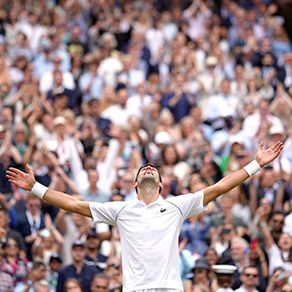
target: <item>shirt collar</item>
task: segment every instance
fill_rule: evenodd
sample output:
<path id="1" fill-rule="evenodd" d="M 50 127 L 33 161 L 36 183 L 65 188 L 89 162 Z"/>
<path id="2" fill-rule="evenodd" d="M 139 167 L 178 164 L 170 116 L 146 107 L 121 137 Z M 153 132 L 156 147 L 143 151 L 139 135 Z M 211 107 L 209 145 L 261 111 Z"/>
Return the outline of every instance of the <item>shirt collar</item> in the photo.
<path id="1" fill-rule="evenodd" d="M 163 196 L 159 196 L 156 200 L 152 202 L 148 205 L 143 201 L 138 199 L 138 197 L 135 201 L 135 205 L 138 206 L 144 207 L 148 206 L 157 205 L 155 204 L 159 205 L 163 205 L 164 201 L 165 200 L 161 197 Z"/>

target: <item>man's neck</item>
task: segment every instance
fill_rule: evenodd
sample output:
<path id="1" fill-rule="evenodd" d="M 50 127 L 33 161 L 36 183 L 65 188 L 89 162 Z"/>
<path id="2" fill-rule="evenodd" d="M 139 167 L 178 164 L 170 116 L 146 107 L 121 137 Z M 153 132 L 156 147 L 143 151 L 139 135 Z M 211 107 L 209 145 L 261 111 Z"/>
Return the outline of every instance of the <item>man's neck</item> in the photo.
<path id="1" fill-rule="evenodd" d="M 74 262 L 73 264 L 76 269 L 76 271 L 79 275 L 80 274 L 84 265 L 84 263 L 82 262 Z"/>
<path id="2" fill-rule="evenodd" d="M 157 200 L 159 196 L 159 194 L 147 193 L 143 193 L 143 195 L 138 195 L 138 199 L 142 201 L 147 205 L 148 205 L 153 202 Z"/>
<path id="3" fill-rule="evenodd" d="M 254 291 L 254 287 L 243 285 L 243 286 L 246 290 L 246 292 L 253 292 Z"/>
<path id="4" fill-rule="evenodd" d="M 90 186 L 89 187 L 89 191 L 92 193 L 96 193 L 98 189 L 96 185 L 92 185 Z"/>
<path id="5" fill-rule="evenodd" d="M 93 259 L 96 258 L 98 251 L 98 249 L 88 249 L 87 252 L 87 256 L 88 256 Z"/>

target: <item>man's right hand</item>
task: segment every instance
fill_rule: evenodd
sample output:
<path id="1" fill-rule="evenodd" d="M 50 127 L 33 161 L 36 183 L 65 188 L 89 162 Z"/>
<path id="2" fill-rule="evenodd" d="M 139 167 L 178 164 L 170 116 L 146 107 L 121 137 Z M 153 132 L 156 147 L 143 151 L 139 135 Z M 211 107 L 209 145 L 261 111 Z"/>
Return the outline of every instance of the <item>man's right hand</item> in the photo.
<path id="1" fill-rule="evenodd" d="M 21 188 L 30 192 L 36 181 L 32 170 L 27 163 L 25 166 L 27 173 L 23 172 L 18 169 L 11 167 L 6 171 L 6 177 L 7 177 L 9 182 L 10 182 L 19 188 Z"/>

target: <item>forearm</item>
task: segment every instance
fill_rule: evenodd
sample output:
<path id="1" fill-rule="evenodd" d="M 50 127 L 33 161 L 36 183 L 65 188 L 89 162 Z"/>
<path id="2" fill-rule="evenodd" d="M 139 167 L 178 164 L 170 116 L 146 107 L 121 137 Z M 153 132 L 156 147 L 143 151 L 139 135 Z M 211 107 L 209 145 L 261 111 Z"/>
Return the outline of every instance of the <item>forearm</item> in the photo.
<path id="1" fill-rule="evenodd" d="M 262 229 L 262 233 L 264 237 L 265 245 L 266 249 L 270 249 L 272 246 L 274 242 L 274 241 L 271 234 L 269 225 L 268 224 L 266 221 L 262 220 L 262 223 L 261 221 L 260 225 Z"/>
<path id="2" fill-rule="evenodd" d="M 204 206 L 208 204 L 210 202 L 214 200 L 219 196 L 229 191 L 235 187 L 239 185 L 246 180 L 249 176 L 245 170 L 244 169 L 240 169 L 240 170 L 234 172 L 228 175 L 215 184 L 209 187 L 205 188 L 204 193 L 204 198 L 203 202 Z"/>
<path id="3" fill-rule="evenodd" d="M 267 277 L 269 276 L 268 266 L 265 258 L 261 259 L 260 258 L 261 270 L 262 276 L 266 278 Z"/>
<path id="4" fill-rule="evenodd" d="M 48 189 L 45 194 L 43 198 L 44 201 L 56 207 L 72 213 L 78 213 L 78 209 L 77 206 L 80 201 L 80 200 L 74 197 L 61 192 L 50 189 Z"/>
<path id="5" fill-rule="evenodd" d="M 56 229 L 54 225 L 51 225 L 49 229 L 52 233 L 55 239 L 57 244 L 63 244 L 64 240 L 64 239 L 61 233 Z"/>
<path id="6" fill-rule="evenodd" d="M 236 171 L 228 175 L 215 184 L 208 187 L 204 189 L 204 198 L 203 202 L 204 206 L 215 199 L 222 194 L 223 194 L 229 191 L 242 183 L 248 178 L 256 173 L 261 170 L 261 166 L 260 165 L 255 159 L 248 164 L 246 165 L 241 169 Z"/>
<path id="7" fill-rule="evenodd" d="M 268 285 L 266 289 L 266 292 L 273 292 L 275 287 L 275 285 L 274 281 L 270 280 Z"/>
<path id="8" fill-rule="evenodd" d="M 11 149 L 11 153 L 13 158 L 16 163 L 21 164 L 23 162 L 23 158 L 22 157 L 18 151 L 15 147 L 12 147 Z"/>
<path id="9" fill-rule="evenodd" d="M 239 185 L 245 181 L 249 176 L 245 170 L 243 169 L 239 169 L 239 170 L 234 172 L 227 176 L 222 179 L 217 183 L 218 185 L 217 187 L 220 194 L 223 194 L 229 191 L 235 187 Z"/>

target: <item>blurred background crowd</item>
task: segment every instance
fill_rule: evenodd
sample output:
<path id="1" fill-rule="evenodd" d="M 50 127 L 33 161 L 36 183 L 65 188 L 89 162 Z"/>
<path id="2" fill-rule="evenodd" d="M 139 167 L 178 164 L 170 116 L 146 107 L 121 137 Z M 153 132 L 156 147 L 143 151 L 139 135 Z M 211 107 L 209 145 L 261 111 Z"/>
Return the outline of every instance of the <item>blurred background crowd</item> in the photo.
<path id="1" fill-rule="evenodd" d="M 151 162 L 159 166 L 164 186 L 160 195 L 165 198 L 197 191 L 216 182 L 227 174 L 240 168 L 252 159 L 260 142 L 267 146 L 278 140 L 284 141 L 284 149 L 279 159 L 240 186 L 211 204 L 206 212 L 192 218 L 184 223 L 179 242 L 181 260 L 180 267 L 186 291 L 215 291 L 221 284 L 211 267 L 215 264 L 229 264 L 236 267 L 229 285 L 238 291 L 292 292 L 292 126 L 292 47 L 284 27 L 285 21 L 276 4 L 269 0 L 222 1 L 208 0 L 183 1 L 56 0 L 0 0 L 0 256 L 0 291 L 122 291 L 121 251 L 118 230 L 105 224 L 94 225 L 91 220 L 75 214 L 69 214 L 46 204 L 30 194 L 14 187 L 5 179 L 5 171 L 11 166 L 22 168 L 27 162 L 33 167 L 38 181 L 51 188 L 91 201 L 135 200 L 134 179 L 137 170 L 144 162 Z"/>

